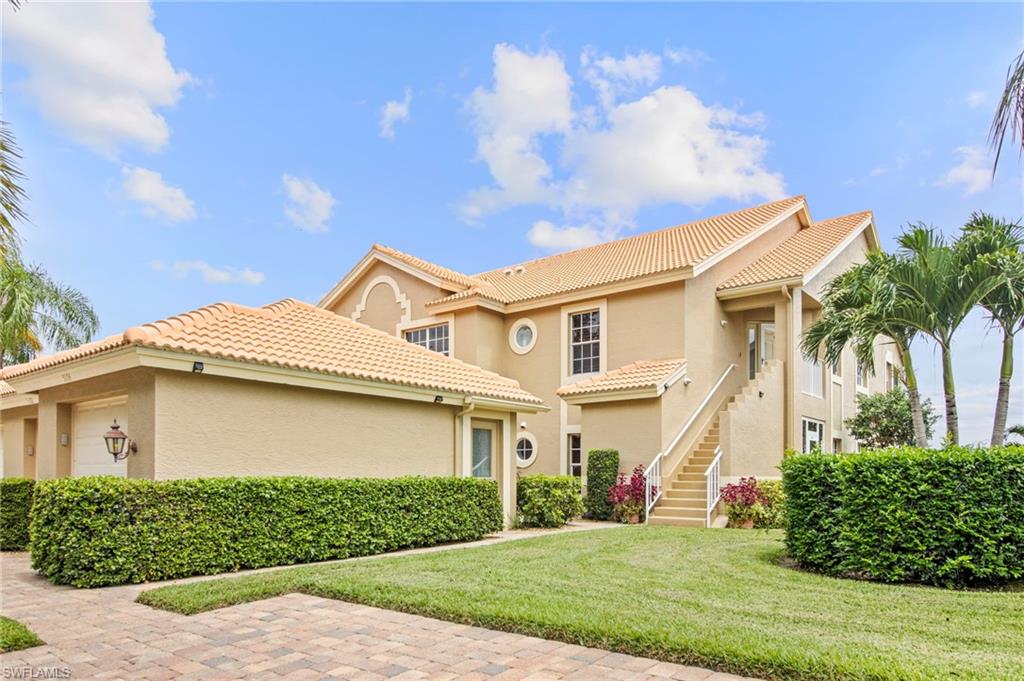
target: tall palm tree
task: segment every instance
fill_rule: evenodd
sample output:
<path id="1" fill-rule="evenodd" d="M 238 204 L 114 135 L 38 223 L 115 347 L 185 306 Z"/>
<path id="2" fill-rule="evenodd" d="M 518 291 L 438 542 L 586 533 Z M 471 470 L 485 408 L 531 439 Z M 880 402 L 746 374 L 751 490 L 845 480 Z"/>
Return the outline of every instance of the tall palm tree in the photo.
<path id="1" fill-rule="evenodd" d="M 1019 222 L 1011 223 L 980 212 L 973 214 L 965 226 L 957 245 L 966 261 L 977 261 L 985 257 L 990 264 L 994 275 L 1000 282 L 980 299 L 980 304 L 987 313 L 992 324 L 999 326 L 1002 332 L 1002 358 L 1000 367 L 999 384 L 990 445 L 999 446 L 1004 442 L 1013 368 L 1013 353 L 1015 334 L 1024 328 L 1024 231 Z"/>
<path id="2" fill-rule="evenodd" d="M 886 278 L 894 260 L 893 256 L 879 252 L 869 253 L 867 262 L 856 265 L 833 279 L 824 292 L 821 315 L 803 334 L 801 349 L 808 358 L 817 359 L 821 351 L 829 364 L 838 364 L 845 346 L 851 345 L 859 361 L 874 372 L 874 351 L 876 338 L 881 335 L 891 338 L 904 369 L 903 379 L 912 413 L 915 442 L 919 447 L 928 447 L 927 432 L 917 380 L 910 350 L 911 345 L 918 332 L 916 328 L 895 322 L 888 314 L 882 299 L 892 290 Z"/>
<path id="3" fill-rule="evenodd" d="M 993 174 L 995 174 L 1003 144 L 1008 133 L 1013 143 L 1020 142 L 1024 150 L 1024 51 L 1022 51 L 1011 64 L 1007 72 L 1006 82 L 993 121 L 990 131 L 990 143 L 994 151 Z"/>
<path id="4" fill-rule="evenodd" d="M 25 266 L 16 255 L 8 254 L 0 263 L 0 366 L 28 361 L 47 344 L 57 351 L 73 347 L 89 341 L 98 328 L 98 319 L 87 298 L 75 289 L 56 282 L 37 266 Z"/>
<path id="5" fill-rule="evenodd" d="M 959 444 L 959 428 L 952 354 L 953 335 L 973 307 L 998 284 L 998 278 L 993 276 L 989 255 L 974 261 L 966 259 L 962 251 L 951 246 L 933 229 L 919 224 L 902 233 L 898 238 L 900 250 L 888 271 L 889 290 L 879 299 L 883 305 L 883 313 L 889 315 L 893 322 L 910 327 L 932 338 L 938 345 L 941 352 L 947 440 L 952 444 Z"/>

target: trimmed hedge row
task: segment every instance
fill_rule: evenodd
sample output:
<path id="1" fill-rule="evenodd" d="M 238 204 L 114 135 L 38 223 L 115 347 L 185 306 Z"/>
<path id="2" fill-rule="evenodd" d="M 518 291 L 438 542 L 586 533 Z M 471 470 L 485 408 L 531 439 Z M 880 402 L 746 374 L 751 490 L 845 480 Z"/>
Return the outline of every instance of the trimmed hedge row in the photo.
<path id="1" fill-rule="evenodd" d="M 608 499 L 609 490 L 617 481 L 619 466 L 619 451 L 612 449 L 593 449 L 588 452 L 587 469 L 587 494 L 585 504 L 587 516 L 595 520 L 610 520 L 613 516 L 613 506 Z"/>
<path id="2" fill-rule="evenodd" d="M 0 550 L 7 551 L 22 551 L 28 547 L 29 539 L 29 527 L 30 513 L 33 497 L 34 480 L 22 478 L 1 478 L 0 483 Z"/>
<path id="3" fill-rule="evenodd" d="M 986 449 L 952 448 L 937 451 L 906 448 L 843 455 L 813 454 L 788 457 L 783 463 L 787 527 L 786 542 L 789 554 L 804 567 L 834 575 L 851 575 L 892 582 L 917 582 L 948 586 L 994 583 L 1024 578 L 1024 446 Z"/>
<path id="4" fill-rule="evenodd" d="M 580 492 L 580 480 L 573 476 L 533 475 L 519 478 L 517 482 L 517 498 L 519 525 L 527 527 L 560 527 L 577 517 L 583 512 L 583 504 Z"/>
<path id="5" fill-rule="evenodd" d="M 45 481 L 36 485 L 36 502 L 31 521 L 32 566 L 55 583 L 86 587 L 141 582 L 253 568 L 353 557 L 450 542 L 475 540 L 502 529 L 503 514 L 495 481 L 470 478 L 337 479 L 298 477 L 262 478 L 214 478 L 166 481 L 95 477 Z"/>

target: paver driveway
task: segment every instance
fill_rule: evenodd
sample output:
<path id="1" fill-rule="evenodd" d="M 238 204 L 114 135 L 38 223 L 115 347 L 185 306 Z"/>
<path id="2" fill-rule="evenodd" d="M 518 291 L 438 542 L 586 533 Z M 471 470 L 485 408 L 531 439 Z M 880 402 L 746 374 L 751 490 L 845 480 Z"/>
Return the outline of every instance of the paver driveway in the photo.
<path id="1" fill-rule="evenodd" d="M 305 595 L 293 594 L 190 616 L 157 610 L 132 602 L 145 584 L 89 590 L 53 586 L 30 570 L 27 553 L 0 554 L 0 612 L 28 625 L 48 644 L 0 656 L 3 678 L 42 678 L 39 673 L 49 673 L 51 678 L 164 679 L 309 678 L 390 679 L 706 679 L 721 681 L 740 677 L 598 650 Z M 36 677 L 26 673 L 28 666 L 35 669 Z"/>

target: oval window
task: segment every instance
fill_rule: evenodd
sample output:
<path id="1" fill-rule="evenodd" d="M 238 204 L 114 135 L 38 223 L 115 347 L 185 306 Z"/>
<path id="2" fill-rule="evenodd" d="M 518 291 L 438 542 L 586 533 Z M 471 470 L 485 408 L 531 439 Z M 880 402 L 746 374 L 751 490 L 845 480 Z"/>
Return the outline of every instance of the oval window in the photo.
<path id="1" fill-rule="evenodd" d="M 512 351 L 518 354 L 527 354 L 534 346 L 537 339 L 537 330 L 533 321 L 529 319 L 520 319 L 513 324 L 509 332 L 508 341 Z"/>
<path id="2" fill-rule="evenodd" d="M 526 432 L 519 434 L 515 447 L 518 467 L 525 467 L 529 466 L 534 462 L 537 452 L 537 443 L 535 438 L 531 433 Z"/>
<path id="3" fill-rule="evenodd" d="M 526 348 L 533 342 L 534 333 L 532 328 L 526 325 L 522 325 L 516 330 L 515 339 L 517 345 L 521 348 Z"/>

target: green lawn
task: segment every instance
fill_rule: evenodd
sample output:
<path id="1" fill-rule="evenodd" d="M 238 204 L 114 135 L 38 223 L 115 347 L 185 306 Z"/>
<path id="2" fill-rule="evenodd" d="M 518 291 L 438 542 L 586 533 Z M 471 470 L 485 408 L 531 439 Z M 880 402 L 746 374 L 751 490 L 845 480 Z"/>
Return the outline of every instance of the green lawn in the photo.
<path id="1" fill-rule="evenodd" d="M 470 549 L 297 568 L 154 589 L 139 595 L 142 603 L 187 614 L 296 591 L 607 649 L 760 677 L 787 679 L 1024 679 L 1024 591 L 950 591 L 927 587 L 897 586 L 821 577 L 782 566 L 781 532 L 696 530 L 665 527 L 636 527 L 554 535 Z"/>
<path id="2" fill-rule="evenodd" d="M 44 644 L 41 640 L 25 626 L 16 620 L 6 617 L 0 616 L 0 653 L 6 653 L 36 646 Z"/>

